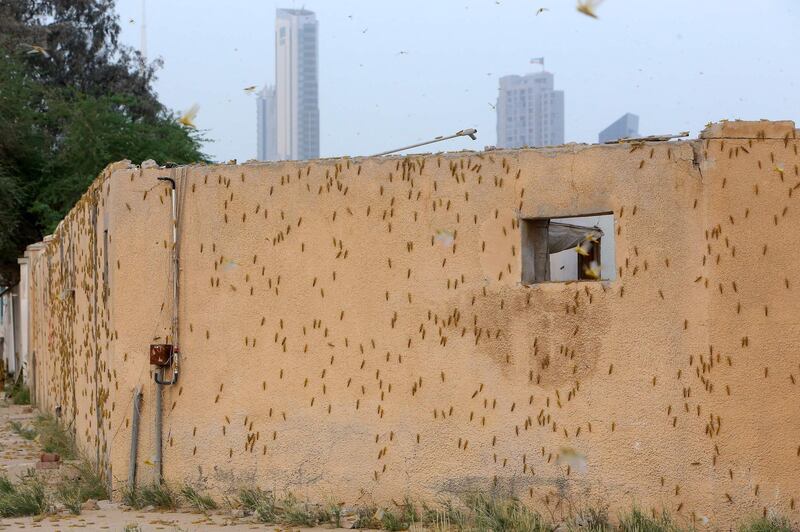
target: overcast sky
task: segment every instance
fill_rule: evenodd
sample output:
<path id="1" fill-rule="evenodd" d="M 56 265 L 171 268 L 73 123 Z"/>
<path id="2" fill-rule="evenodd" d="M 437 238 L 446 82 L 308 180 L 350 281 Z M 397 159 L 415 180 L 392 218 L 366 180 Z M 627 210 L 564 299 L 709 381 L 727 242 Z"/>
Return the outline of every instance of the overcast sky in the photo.
<path id="1" fill-rule="evenodd" d="M 565 141 L 597 142 L 597 133 L 627 111 L 639 114 L 641 134 L 661 134 L 689 130 L 694 137 L 707 122 L 722 119 L 800 119 L 800 3 L 796 0 L 607 0 L 599 6 L 597 21 L 577 12 L 574 0 L 204 0 L 147 0 L 147 56 L 165 60 L 155 85 L 162 101 L 177 112 L 197 103 L 201 107 L 195 123 L 212 141 L 205 150 L 214 160 L 254 159 L 256 151 L 256 97 L 243 91 L 246 86 L 274 83 L 274 22 L 276 7 L 303 7 L 315 11 L 319 22 L 321 143 L 321 156 L 367 155 L 471 127 L 478 128 L 478 140 L 455 139 L 422 151 L 477 149 L 496 143 L 494 106 L 499 76 L 539 70 L 528 59 L 544 55 L 547 70 L 554 73 L 556 88 L 565 91 Z M 116 0 L 125 43 L 139 48 L 142 17 L 142 0 Z M 549 8 L 537 16 L 539 7 Z"/>

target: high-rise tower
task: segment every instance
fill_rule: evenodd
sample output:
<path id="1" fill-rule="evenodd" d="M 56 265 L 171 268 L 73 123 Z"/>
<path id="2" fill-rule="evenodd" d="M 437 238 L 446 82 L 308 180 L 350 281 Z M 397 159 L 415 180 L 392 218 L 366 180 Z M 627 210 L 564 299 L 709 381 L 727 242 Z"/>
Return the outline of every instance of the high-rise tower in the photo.
<path id="1" fill-rule="evenodd" d="M 257 159 L 262 161 L 273 160 L 278 160 L 277 151 L 276 105 L 275 90 L 274 86 L 266 86 L 258 93 L 256 102 L 257 108 Z"/>
<path id="2" fill-rule="evenodd" d="M 275 49 L 276 53 L 275 99 L 276 117 L 276 146 L 278 159 L 300 160 L 318 158 L 320 151 L 319 111 L 318 96 L 318 25 L 314 12 L 302 9 L 278 9 L 276 15 Z"/>
<path id="3" fill-rule="evenodd" d="M 558 145 L 564 143 L 564 92 L 554 90 L 554 75 L 548 72 L 538 72 L 523 76 L 511 75 L 500 78 L 498 99 L 496 107 L 497 117 L 497 146 L 504 148 L 516 148 L 526 146 L 537 146 Z"/>

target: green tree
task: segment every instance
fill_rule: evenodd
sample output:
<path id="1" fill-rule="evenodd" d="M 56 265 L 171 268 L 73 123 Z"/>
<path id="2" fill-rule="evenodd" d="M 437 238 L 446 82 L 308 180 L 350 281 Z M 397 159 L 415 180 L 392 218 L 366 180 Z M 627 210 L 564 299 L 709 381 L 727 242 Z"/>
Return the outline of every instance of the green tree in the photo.
<path id="1" fill-rule="evenodd" d="M 60 133 L 56 151 L 45 163 L 41 181 L 36 188 L 36 194 L 30 207 L 46 231 L 52 230 L 85 190 L 88 184 L 107 163 L 125 158 L 139 162 L 150 158 L 160 162 L 188 163 L 203 160 L 198 148 L 202 139 L 197 131 L 180 126 L 173 115 L 163 112 L 154 119 L 136 119 L 130 111 L 132 106 L 131 97 L 123 96 L 90 97 L 81 93 L 51 102 L 50 118 Z"/>
<path id="2" fill-rule="evenodd" d="M 206 160 L 200 148 L 204 139 L 197 131 L 180 125 L 173 114 L 159 103 L 151 85 L 157 64 L 145 65 L 137 53 L 118 44 L 119 28 L 111 0 L 0 0 L 0 285 L 14 283 L 18 274 L 16 259 L 27 245 L 38 240 L 51 231 L 79 198 L 93 178 L 110 162 L 123 159 L 185 163 Z"/>
<path id="3" fill-rule="evenodd" d="M 115 0 L 0 0 L 0 47 L 9 54 L 22 57 L 36 80 L 47 86 L 70 87 L 88 95 L 97 96 L 112 94 L 132 96 L 133 115 L 155 118 L 163 109 L 152 89 L 152 82 L 160 61 L 147 65 L 138 52 L 119 43 L 120 26 L 114 8 Z"/>

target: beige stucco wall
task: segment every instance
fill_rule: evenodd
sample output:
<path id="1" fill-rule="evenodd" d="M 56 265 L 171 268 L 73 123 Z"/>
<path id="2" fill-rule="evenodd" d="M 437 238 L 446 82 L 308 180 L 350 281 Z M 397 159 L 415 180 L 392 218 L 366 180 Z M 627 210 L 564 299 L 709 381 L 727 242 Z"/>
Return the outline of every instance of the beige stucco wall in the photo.
<path id="1" fill-rule="evenodd" d="M 774 510 L 798 520 L 800 489 L 800 357 L 799 286 L 793 237 L 800 219 L 797 140 L 792 122 L 735 123 L 711 125 L 700 140 L 395 157 L 141 170 L 121 164 L 106 170 L 39 255 L 31 255 L 32 348 L 36 351 L 37 400 L 47 408 L 67 404 L 83 445 L 107 460 L 117 488 L 127 479 L 132 394 L 138 384 L 144 388 L 138 467 L 140 479 L 152 478 L 154 388 L 148 362 L 148 344 L 166 341 L 171 323 L 169 189 L 155 178 L 168 174 L 178 181 L 181 194 L 181 381 L 164 392 L 164 475 L 171 482 L 199 482 L 220 493 L 250 482 L 317 500 L 359 502 L 456 497 L 468 489 L 495 489 L 557 514 L 587 503 L 665 509 L 689 522 L 722 528 L 745 516 Z M 575 215 L 614 212 L 617 274 L 615 281 L 521 285 L 519 218 Z M 78 281 L 72 307 L 56 298 L 64 282 L 58 275 L 59 242 L 72 242 Z M 107 228 L 109 283 L 94 278 L 90 249 Z M 99 393 L 103 423 L 97 431 L 94 393 Z M 88 222 L 94 204 L 99 206 L 98 228 Z M 92 310 L 94 292 L 99 294 L 96 324 Z M 440 231 L 452 232 L 454 239 L 435 238 Z"/>
<path id="2" fill-rule="evenodd" d="M 108 432 L 112 427 L 112 412 L 113 402 L 111 386 L 114 381 L 108 357 L 112 336 L 109 327 L 108 285 L 105 281 L 103 264 L 107 259 L 104 243 L 104 234 L 110 214 L 106 204 L 103 186 L 108 190 L 109 178 L 116 167 L 125 166 L 118 163 L 106 168 L 51 236 L 45 238 L 43 244 L 29 245 L 26 255 L 29 261 L 26 273 L 29 292 L 29 318 L 30 346 L 27 363 L 34 369 L 28 371 L 34 402 L 44 409 L 57 413 L 74 434 L 83 453 L 105 471 L 110 470 L 108 442 Z"/>

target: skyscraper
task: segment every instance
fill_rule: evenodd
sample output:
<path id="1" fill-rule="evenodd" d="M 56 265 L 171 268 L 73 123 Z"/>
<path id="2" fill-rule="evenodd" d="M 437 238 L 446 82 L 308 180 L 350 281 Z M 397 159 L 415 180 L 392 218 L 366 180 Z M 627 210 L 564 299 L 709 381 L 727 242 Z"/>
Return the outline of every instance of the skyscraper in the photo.
<path id="1" fill-rule="evenodd" d="M 278 9 L 276 15 L 276 33 L 275 37 L 276 63 L 276 78 L 275 99 L 276 103 L 277 159 L 310 159 L 319 157 L 320 149 L 318 90 L 318 25 L 314 12 L 302 9 Z"/>
<path id="2" fill-rule="evenodd" d="M 636 114 L 626 113 L 621 117 L 598 134 L 599 143 L 604 143 L 614 141 L 623 138 L 634 138 L 639 136 L 638 130 L 639 118 Z"/>
<path id="3" fill-rule="evenodd" d="M 496 108 L 497 116 L 497 147 L 514 148 L 525 146 L 542 146 L 564 144 L 564 92 L 554 90 L 554 75 L 548 72 L 539 72 L 523 76 L 511 75 L 500 78 L 499 91 Z"/>
<path id="4" fill-rule="evenodd" d="M 257 159 L 263 161 L 274 160 L 278 159 L 277 152 L 276 105 L 275 90 L 274 86 L 267 85 L 258 93 L 256 102 L 257 108 Z"/>

